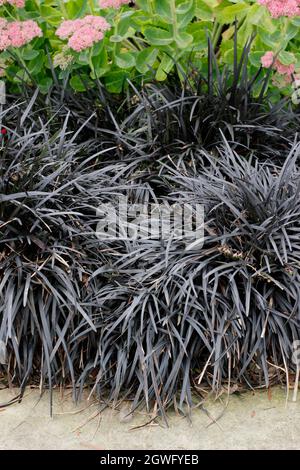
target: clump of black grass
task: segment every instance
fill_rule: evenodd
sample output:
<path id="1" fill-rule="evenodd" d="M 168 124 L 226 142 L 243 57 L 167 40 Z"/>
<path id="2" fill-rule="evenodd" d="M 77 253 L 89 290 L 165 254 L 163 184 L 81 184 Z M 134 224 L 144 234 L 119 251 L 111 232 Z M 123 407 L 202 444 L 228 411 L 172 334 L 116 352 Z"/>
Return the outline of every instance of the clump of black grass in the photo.
<path id="1" fill-rule="evenodd" d="M 121 136 L 118 130 L 118 122 L 122 122 L 126 118 L 132 107 L 132 94 L 128 90 L 126 94 L 120 95 L 109 94 L 99 80 L 95 80 L 95 87 L 91 89 L 87 88 L 84 93 L 74 92 L 67 82 L 62 84 L 58 82 L 52 85 L 47 94 L 42 93 L 38 88 L 32 88 L 25 84 L 19 94 L 13 93 L 7 93 L 7 102 L 1 114 L 2 124 L 12 133 L 23 133 L 22 128 L 26 119 L 27 129 L 30 121 L 30 128 L 33 133 L 34 129 L 39 136 L 42 121 L 51 134 L 59 133 L 62 127 L 67 123 L 67 130 L 75 135 L 74 142 L 86 145 L 90 151 L 99 152 L 103 150 L 108 159 L 121 159 L 124 153 Z"/>
<path id="2" fill-rule="evenodd" d="M 263 162 L 253 156 L 245 159 L 232 150 L 230 144 L 224 144 L 218 156 L 202 149 L 198 152 L 205 161 L 200 173 L 178 163 L 176 148 L 170 151 L 168 159 L 158 159 L 149 167 L 147 145 L 140 144 L 138 159 L 133 141 L 135 133 L 140 136 L 140 130 L 132 120 L 131 144 L 127 145 L 121 130 L 124 154 L 120 157 L 116 142 L 107 148 L 101 144 L 101 135 L 112 134 L 112 127 L 97 129 L 97 136 L 88 129 L 88 140 L 83 139 L 90 118 L 82 119 L 82 125 L 75 130 L 68 111 L 59 129 L 52 125 L 57 117 L 33 113 L 37 97 L 36 93 L 19 114 L 19 124 L 14 130 L 7 109 L 5 113 L 9 136 L 0 158 L 0 372 L 19 386 L 21 397 L 27 383 L 38 382 L 45 387 L 72 384 L 75 398 L 80 397 L 84 387 L 89 387 L 107 402 L 117 403 L 121 396 L 132 400 L 132 410 L 141 404 L 158 409 L 161 414 L 174 405 L 184 413 L 194 406 L 194 395 L 204 384 L 208 389 L 219 390 L 223 383 L 245 383 L 251 386 L 264 386 L 284 380 L 281 371 L 286 370 L 286 383 L 294 366 L 292 359 L 293 342 L 299 339 L 299 217 L 300 213 L 298 147 L 294 147 L 282 166 L 270 161 Z M 130 202 L 202 203 L 205 209 L 205 244 L 189 244 L 171 237 L 166 240 L 140 239 L 134 240 L 100 239 L 95 235 L 99 218 L 96 209 L 103 203 L 117 201 L 121 194 L 129 197 Z M 110 126 L 115 126 L 117 121 L 112 113 Z"/>
<path id="3" fill-rule="evenodd" d="M 234 62 L 233 71 L 225 66 L 221 72 L 210 40 L 208 43 L 208 70 L 206 76 L 196 70 L 191 63 L 183 84 L 175 77 L 171 77 L 167 83 L 161 84 L 154 83 L 146 85 L 141 91 L 137 91 L 138 103 L 136 108 L 122 124 L 122 128 L 127 131 L 131 129 L 137 143 L 137 149 L 142 147 L 159 158 L 163 155 L 167 160 L 169 154 L 181 163 L 192 166 L 203 163 L 199 153 L 202 148 L 212 151 L 222 142 L 222 133 L 234 149 L 246 157 L 254 151 L 259 153 L 261 159 L 270 159 L 282 162 L 290 150 L 294 139 L 298 140 L 299 114 L 288 98 L 284 98 L 275 104 L 271 102 L 271 98 L 267 91 L 270 78 L 270 70 L 265 74 L 261 67 L 254 75 L 249 76 L 249 57 L 252 39 L 246 45 L 238 59 L 237 37 L 235 33 L 234 44 Z"/>
<path id="4" fill-rule="evenodd" d="M 199 177 L 183 176 L 177 169 L 169 179 L 169 194 L 163 199 L 178 204 L 196 202 L 204 204 L 206 217 L 204 243 L 187 245 L 177 240 L 168 240 L 164 243 L 149 240 L 113 245 L 115 275 L 105 287 L 97 292 L 95 301 L 101 306 L 102 315 L 99 319 L 102 346 L 89 366 L 91 372 L 97 362 L 99 369 L 95 385 L 100 392 L 104 382 L 110 384 L 111 398 L 116 400 L 121 390 L 135 391 L 133 408 L 141 401 L 157 403 L 162 412 L 176 400 L 176 407 L 184 412 L 193 406 L 193 391 L 204 385 L 209 389 L 220 390 L 223 383 L 246 384 L 252 387 L 289 382 L 289 373 L 294 371 L 293 346 L 299 338 L 300 314 L 299 240 L 300 176 L 296 163 L 299 153 L 299 146 L 293 149 L 282 168 L 270 163 L 265 165 L 254 158 L 246 162 L 226 145 L 221 152 L 221 158 L 206 156 L 212 165 Z M 89 369 L 79 380 L 84 381 Z M 102 267 L 93 276 L 104 272 Z M 283 368 L 287 376 L 282 375 Z"/>
<path id="5" fill-rule="evenodd" d="M 174 200 L 192 201 L 204 204 L 206 217 L 204 247 L 180 262 L 186 272 L 182 273 L 181 293 L 190 292 L 189 305 L 193 308 L 193 302 L 197 302 L 199 317 L 209 343 L 210 361 L 205 365 L 212 371 L 206 377 L 213 388 L 229 377 L 234 381 L 243 378 L 249 385 L 262 384 L 269 387 L 271 375 L 279 377 L 280 366 L 285 368 L 287 384 L 289 381 L 289 371 L 295 368 L 293 361 L 293 346 L 299 338 L 300 314 L 299 262 L 300 258 L 299 236 L 300 232 L 299 216 L 300 204 L 300 177 L 299 168 L 296 164 L 300 150 L 299 145 L 293 148 L 282 167 L 269 163 L 264 165 L 255 159 L 246 160 L 239 156 L 226 144 L 220 154 L 220 158 L 208 157 L 212 165 L 200 176 L 192 178 L 176 174 L 175 179 L 183 187 L 174 196 Z M 206 378 L 202 371 L 201 380 Z"/>
<path id="6" fill-rule="evenodd" d="M 97 215 L 96 211 L 100 203 L 111 201 L 111 194 L 119 190 L 116 186 L 117 174 L 122 174 L 123 164 L 98 166 L 92 141 L 80 143 L 79 133 L 85 131 L 84 127 L 74 132 L 68 128 L 68 114 L 59 131 L 53 132 L 52 122 L 43 121 L 42 112 L 38 120 L 31 111 L 33 104 L 32 99 L 21 113 L 19 123 L 14 130 L 8 126 L 8 139 L 2 149 L 0 159 L 0 346 L 1 371 L 6 371 L 9 380 L 20 385 L 21 396 L 27 383 L 38 379 L 51 389 L 53 385 L 72 383 L 75 391 L 76 376 L 83 353 L 81 342 L 73 342 L 74 333 L 84 325 L 89 334 L 96 331 L 93 318 L 97 307 L 89 301 L 94 289 L 98 289 L 100 284 L 95 285 L 89 280 L 93 272 L 104 263 L 96 235 Z M 5 110 L 4 117 L 8 116 L 10 110 Z M 15 104 L 13 114 L 17 113 Z"/>

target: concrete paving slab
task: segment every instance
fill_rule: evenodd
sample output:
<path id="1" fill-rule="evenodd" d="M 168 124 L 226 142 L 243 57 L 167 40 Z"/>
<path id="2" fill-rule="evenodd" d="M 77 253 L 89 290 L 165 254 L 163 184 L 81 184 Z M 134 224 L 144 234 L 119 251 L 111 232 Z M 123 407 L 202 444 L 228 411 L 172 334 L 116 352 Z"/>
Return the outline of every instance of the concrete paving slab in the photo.
<path id="1" fill-rule="evenodd" d="M 54 392 L 54 413 L 52 419 L 49 414 L 49 395 L 46 391 L 41 398 L 37 389 L 28 389 L 22 402 L 0 409 L 0 450 L 9 449 L 60 449 L 103 450 L 124 449 L 159 450 L 244 449 L 300 449 L 300 399 L 296 403 L 286 400 L 286 392 L 280 388 L 274 388 L 270 394 L 265 391 L 249 392 L 237 395 L 231 395 L 228 405 L 220 419 L 215 424 L 212 418 L 218 417 L 224 408 L 226 397 L 222 397 L 223 402 L 210 400 L 205 405 L 208 414 L 198 408 L 192 412 L 192 423 L 173 412 L 168 413 L 169 428 L 162 422 L 154 422 L 142 428 L 132 429 L 137 426 L 141 426 L 149 421 L 149 415 L 138 411 L 130 421 L 126 416 L 126 409 L 119 411 L 108 409 L 99 414 L 97 401 L 83 399 L 78 406 L 72 402 L 71 395 L 65 390 L 63 398 L 58 390 Z M 17 394 L 17 390 L 6 390 L 0 390 L 0 403 L 6 402 Z"/>

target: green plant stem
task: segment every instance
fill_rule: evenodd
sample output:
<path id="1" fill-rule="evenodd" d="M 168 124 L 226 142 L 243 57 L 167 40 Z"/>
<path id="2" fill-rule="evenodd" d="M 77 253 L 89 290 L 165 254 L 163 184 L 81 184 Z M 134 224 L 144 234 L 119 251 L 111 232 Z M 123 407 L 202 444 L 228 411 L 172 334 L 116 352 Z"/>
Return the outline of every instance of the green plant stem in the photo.
<path id="1" fill-rule="evenodd" d="M 92 15 L 96 14 L 95 13 L 94 4 L 93 0 L 88 0 L 89 8 Z"/>
<path id="2" fill-rule="evenodd" d="M 17 58 L 17 60 L 21 65 L 24 69 L 24 70 L 31 81 L 32 79 L 35 83 L 35 81 L 32 75 L 28 69 L 26 64 L 22 56 L 19 52 L 17 48 L 14 48 L 14 55 L 12 52 L 11 55 L 12 57 Z M 14 56 L 15 54 L 15 57 Z"/>
<path id="3" fill-rule="evenodd" d="M 3 5 L 5 12 L 8 16 L 9 17 L 13 19 L 14 20 L 19 19 L 17 12 L 16 11 L 16 16 L 13 15 L 5 5 Z"/>
<path id="4" fill-rule="evenodd" d="M 40 13 L 40 2 L 38 0 L 34 0 L 34 2 L 39 13 Z"/>
<path id="5" fill-rule="evenodd" d="M 60 8 L 63 15 L 66 20 L 68 17 L 68 13 L 67 11 L 63 0 L 59 0 Z"/>
<path id="6" fill-rule="evenodd" d="M 213 49 L 215 50 L 219 40 L 222 30 L 223 25 L 221 24 L 217 24 L 217 22 L 214 26 L 213 34 L 212 37 L 212 41 Z M 215 27 L 216 25 L 216 29 Z"/>
<path id="7" fill-rule="evenodd" d="M 283 29 L 282 36 L 284 39 L 287 35 L 288 27 L 289 27 L 289 23 L 290 19 L 288 18 L 284 18 L 283 21 Z"/>
<path id="8" fill-rule="evenodd" d="M 140 49 L 134 45 L 134 44 L 129 41 L 129 39 L 125 39 L 123 42 L 124 46 L 125 44 L 127 48 L 131 50 L 136 51 Z"/>
<path id="9" fill-rule="evenodd" d="M 96 72 L 94 66 L 92 58 L 93 60 L 93 47 L 91 47 L 89 51 L 89 63 L 91 70 L 94 75 L 95 78 L 97 78 Z"/>
<path id="10" fill-rule="evenodd" d="M 149 0 L 149 13 L 154 16 L 155 15 L 155 11 L 154 4 L 153 0 Z"/>
<path id="11" fill-rule="evenodd" d="M 136 50 L 139 50 L 140 51 L 144 49 L 145 48 L 141 45 L 138 37 L 135 36 L 131 38 L 134 42 L 134 44 L 136 48 Z"/>
<path id="12" fill-rule="evenodd" d="M 174 40 L 178 35 L 178 29 L 177 20 L 176 9 L 176 5 L 175 0 L 170 0 L 170 5 L 172 18 L 172 22 L 173 34 Z"/>

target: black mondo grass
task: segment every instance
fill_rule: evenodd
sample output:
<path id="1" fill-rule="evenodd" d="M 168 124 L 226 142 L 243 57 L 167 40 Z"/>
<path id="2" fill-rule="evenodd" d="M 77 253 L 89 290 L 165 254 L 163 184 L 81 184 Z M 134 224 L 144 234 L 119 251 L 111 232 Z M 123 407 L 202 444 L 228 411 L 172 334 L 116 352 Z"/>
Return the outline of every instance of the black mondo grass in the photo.
<path id="1" fill-rule="evenodd" d="M 52 133 L 49 123 L 28 118 L 28 106 L 20 117 L 24 127 L 17 128 L 10 136 L 1 154 L 0 175 L 0 237 L 0 319 L 1 363 L 11 381 L 19 384 L 21 396 L 28 381 L 37 379 L 49 386 L 71 382 L 75 388 L 77 360 L 82 356 L 81 345 L 71 341 L 76 331 L 84 325 L 96 332 L 93 319 L 94 311 L 89 299 L 95 286 L 88 279 L 101 262 L 101 254 L 94 256 L 98 243 L 95 235 L 97 206 L 115 189 L 109 188 L 110 167 L 95 168 L 94 162 L 96 158 L 84 157 L 87 144 L 76 141 L 77 134 L 68 131 L 68 115 L 60 131 Z M 123 169 L 121 164 L 113 167 L 114 173 Z M 97 189 L 94 194 L 89 188 Z"/>
<path id="2" fill-rule="evenodd" d="M 68 91 L 53 90 L 53 94 L 43 98 L 36 92 L 7 108 L 1 117 L 9 133 L 0 155 L 0 373 L 6 382 L 19 385 L 21 399 L 27 384 L 39 384 L 44 388 L 72 385 L 74 399 L 79 399 L 86 386 L 106 403 L 116 403 L 125 397 L 131 400 L 133 410 L 141 404 L 164 415 L 167 408 L 173 406 L 184 414 L 191 410 L 203 388 L 218 392 L 224 383 L 245 384 L 249 387 L 268 387 L 270 383 L 290 382 L 289 376 L 296 370 L 292 360 L 293 342 L 299 339 L 299 254 L 299 146 L 295 144 L 292 129 L 286 131 L 283 150 L 276 140 L 267 150 L 260 146 L 235 144 L 218 130 L 218 148 L 199 140 L 195 146 L 189 131 L 184 134 L 179 124 L 192 125 L 184 116 L 196 108 L 188 87 L 180 95 L 165 102 L 162 107 L 170 113 L 170 126 L 161 118 L 171 136 L 163 143 L 148 114 L 143 113 L 144 102 L 160 93 L 152 86 L 147 91 L 133 90 L 133 95 L 111 100 L 99 92 L 99 112 L 95 111 L 95 100 L 86 95 L 80 105 L 71 93 L 67 103 L 60 97 Z M 100 204 L 117 200 L 120 195 L 127 195 L 132 203 L 155 201 L 172 203 L 197 202 L 205 206 L 204 244 L 188 246 L 180 240 L 108 240 L 96 238 L 96 229 L 99 218 L 96 211 Z M 178 108 L 185 110 L 178 120 Z M 289 121 L 284 110 L 281 119 Z"/>
<path id="3" fill-rule="evenodd" d="M 201 300 L 201 309 L 206 322 L 205 330 L 210 332 L 211 360 L 207 366 L 211 368 L 211 386 L 214 387 L 230 376 L 234 381 L 242 377 L 251 386 L 257 381 L 269 387 L 271 374 L 283 366 L 289 383 L 288 371 L 296 369 L 292 359 L 294 341 L 299 340 L 300 330 L 299 246 L 300 174 L 296 162 L 299 156 L 299 145 L 292 150 L 282 168 L 272 164 L 262 164 L 254 160 L 246 161 L 231 150 L 228 143 L 221 153 L 221 158 L 206 157 L 211 160 L 211 168 L 196 178 L 174 176 L 182 187 L 178 195 L 185 200 L 194 199 L 204 204 L 207 222 L 204 246 L 189 262 L 189 276 L 185 275 L 185 286 L 189 285 Z"/>
<path id="4" fill-rule="evenodd" d="M 223 134 L 231 146 L 247 157 L 252 152 L 257 152 L 262 160 L 270 159 L 282 162 L 290 151 L 293 140 L 298 140 L 297 134 L 299 127 L 299 114 L 290 104 L 287 98 L 273 104 L 266 92 L 271 73 L 264 73 L 261 67 L 254 75 L 249 75 L 248 69 L 251 40 L 245 45 L 240 57 L 238 58 L 236 37 L 234 41 L 235 58 L 233 70 L 225 67 L 221 73 L 219 69 L 216 57 L 210 41 L 208 41 L 208 54 L 209 60 L 207 72 L 200 72 L 190 64 L 182 85 L 177 78 L 172 78 L 165 84 L 153 83 L 145 86 L 141 91 L 137 91 L 136 107 L 120 126 L 130 136 L 130 129 L 138 144 L 158 158 L 171 154 L 180 164 L 188 162 L 192 165 L 197 165 L 199 159 L 198 150 L 203 148 L 213 152 L 216 146 L 222 143 Z"/>

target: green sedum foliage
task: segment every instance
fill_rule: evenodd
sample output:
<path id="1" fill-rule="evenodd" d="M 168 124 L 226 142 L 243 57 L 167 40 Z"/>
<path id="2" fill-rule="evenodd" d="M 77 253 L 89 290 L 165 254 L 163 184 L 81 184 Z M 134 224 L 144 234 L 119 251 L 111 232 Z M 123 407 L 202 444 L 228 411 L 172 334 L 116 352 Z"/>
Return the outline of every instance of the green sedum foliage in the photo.
<path id="1" fill-rule="evenodd" d="M 99 78 L 111 93 L 120 93 L 128 79 L 136 83 L 152 80 L 164 81 L 170 73 L 177 73 L 182 80 L 186 75 L 191 63 L 198 70 L 206 71 L 208 66 L 207 41 L 210 36 L 221 69 L 225 66 L 233 69 L 234 57 L 233 41 L 236 21 L 238 30 L 237 40 L 238 44 L 237 53 L 241 56 L 244 45 L 251 36 L 256 34 L 251 47 L 249 72 L 254 73 L 261 65 L 261 57 L 268 51 L 273 51 L 284 65 L 294 64 L 300 70 L 299 33 L 300 17 L 273 19 L 265 7 L 252 0 L 140 0 L 117 9 L 101 9 L 98 0 L 26 0 L 25 8 L 16 8 L 8 4 L 1 6 L 1 16 L 11 20 L 36 20 L 43 32 L 43 37 L 36 39 L 19 49 L 10 48 L 0 53 L 0 63 L 2 73 L 15 88 L 24 82 L 37 84 L 41 90 L 46 92 L 55 80 L 69 81 L 74 90 L 81 91 L 94 86 L 95 79 Z M 69 48 L 66 40 L 60 39 L 56 34 L 57 29 L 64 20 L 72 20 L 93 14 L 104 16 L 111 26 L 103 39 L 92 47 L 77 53 Z M 290 85 L 275 77 L 272 90 L 275 96 L 290 92 Z"/>

